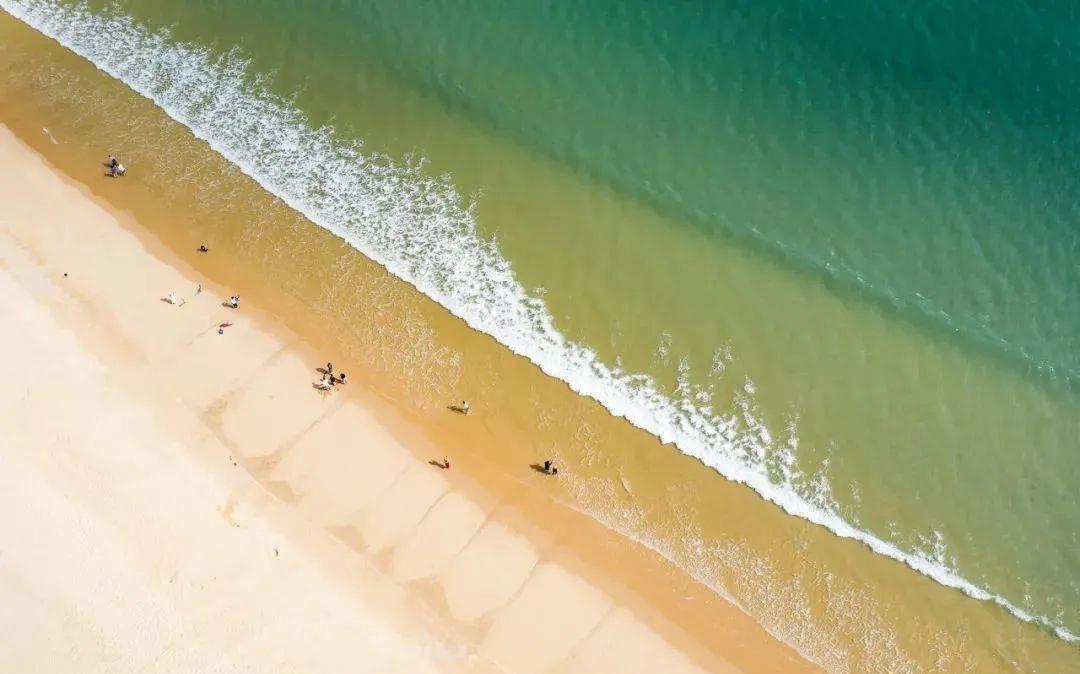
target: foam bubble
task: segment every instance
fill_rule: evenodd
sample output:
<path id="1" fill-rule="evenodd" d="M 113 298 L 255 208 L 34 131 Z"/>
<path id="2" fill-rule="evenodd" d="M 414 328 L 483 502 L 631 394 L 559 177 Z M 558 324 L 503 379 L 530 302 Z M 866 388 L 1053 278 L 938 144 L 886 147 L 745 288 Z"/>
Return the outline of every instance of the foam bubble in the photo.
<path id="1" fill-rule="evenodd" d="M 419 161 L 400 162 L 362 149 L 361 143 L 339 139 L 331 127 L 312 128 L 304 114 L 286 99 L 272 94 L 251 73 L 237 52 L 218 57 L 200 46 L 170 41 L 168 31 L 153 32 L 122 15 L 93 13 L 83 4 L 66 5 L 55 0 L 0 0 L 0 7 L 146 97 L 279 198 L 418 289 L 477 330 L 487 334 L 610 411 L 704 462 L 727 478 L 746 485 L 788 513 L 827 528 L 840 537 L 858 540 L 877 552 L 975 598 L 996 603 L 1021 619 L 1048 627 L 1063 640 L 1080 641 L 1071 631 L 971 583 L 927 554 L 908 552 L 845 521 L 831 505 L 826 484 L 818 479 L 814 495 L 806 496 L 798 485 L 807 483 L 784 448 L 772 448 L 772 436 L 754 412 L 751 381 L 740 396 L 738 415 L 720 416 L 708 406 L 708 396 L 681 384 L 677 396 L 667 397 L 649 377 L 606 366 L 588 347 L 568 341 L 559 331 L 539 294 L 530 294 L 517 282 L 509 262 L 501 256 L 495 242 L 477 235 L 473 204 L 462 199 L 449 179 L 426 176 Z M 725 351 L 714 367 L 731 358 Z"/>

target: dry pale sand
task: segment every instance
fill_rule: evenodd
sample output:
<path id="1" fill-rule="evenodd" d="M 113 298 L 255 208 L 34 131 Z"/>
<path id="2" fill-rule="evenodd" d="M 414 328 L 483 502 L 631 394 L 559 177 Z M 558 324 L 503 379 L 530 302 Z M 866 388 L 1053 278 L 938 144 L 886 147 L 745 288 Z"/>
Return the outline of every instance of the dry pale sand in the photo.
<path id="1" fill-rule="evenodd" d="M 318 392 L 314 356 L 245 304 L 233 311 L 220 304 L 231 289 L 207 287 L 196 296 L 197 275 L 162 262 L 110 214 L 0 127 L 0 401 L 0 670 L 45 672 L 246 671 L 259 672 L 556 672 L 562 674 L 737 671 L 719 658 L 687 655 L 630 608 L 526 537 L 497 508 L 454 484 L 453 476 L 414 455 L 393 429 L 346 391 Z M 784 654 L 761 660 L 769 671 L 807 668 Z M 160 301 L 170 291 L 186 300 L 182 307 Z M 218 335 L 217 325 L 227 320 L 236 323 Z"/>

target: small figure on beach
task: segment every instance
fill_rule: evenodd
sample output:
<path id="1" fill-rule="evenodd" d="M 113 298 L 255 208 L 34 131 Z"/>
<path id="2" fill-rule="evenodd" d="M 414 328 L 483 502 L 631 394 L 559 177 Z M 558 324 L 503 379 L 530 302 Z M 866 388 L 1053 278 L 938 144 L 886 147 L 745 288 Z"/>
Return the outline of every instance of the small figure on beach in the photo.
<path id="1" fill-rule="evenodd" d="M 332 386 L 332 379 L 325 376 L 319 381 L 315 383 L 315 387 L 321 390 L 326 391 L 330 390 Z"/>
<path id="2" fill-rule="evenodd" d="M 470 410 L 470 403 L 466 400 L 462 400 L 459 408 L 461 413 L 467 415 Z"/>
<path id="3" fill-rule="evenodd" d="M 337 376 L 330 374 L 329 377 L 331 384 L 342 384 L 346 383 L 346 374 L 341 372 L 340 376 Z"/>
<path id="4" fill-rule="evenodd" d="M 209 251 L 209 249 L 203 244 L 202 246 L 201 244 L 197 250 L 199 252 L 205 253 Z"/>
<path id="5" fill-rule="evenodd" d="M 123 176 L 126 172 L 126 168 L 118 160 L 114 155 L 110 154 L 107 157 L 106 165 L 109 171 L 109 177 L 116 177 Z"/>
<path id="6" fill-rule="evenodd" d="M 326 374 L 330 375 L 331 374 L 333 373 L 333 366 L 332 362 L 327 362 L 326 367 Z"/>
<path id="7" fill-rule="evenodd" d="M 161 299 L 169 304 L 181 306 L 187 302 L 182 298 L 178 298 L 174 292 L 171 292 Z"/>
<path id="8" fill-rule="evenodd" d="M 197 284 L 195 295 L 197 295 L 201 293 L 201 284 Z"/>
<path id="9" fill-rule="evenodd" d="M 545 460 L 543 464 L 543 468 L 545 473 L 551 473 L 552 466 L 552 462 L 549 458 L 549 460 Z"/>
<path id="10" fill-rule="evenodd" d="M 238 308 L 239 299 L 239 295 L 232 295 L 227 302 L 227 306 L 235 309 Z"/>
<path id="11" fill-rule="evenodd" d="M 443 461 L 443 466 L 442 464 L 443 469 L 450 469 L 451 466 L 450 461 L 448 456 L 444 456 Z"/>

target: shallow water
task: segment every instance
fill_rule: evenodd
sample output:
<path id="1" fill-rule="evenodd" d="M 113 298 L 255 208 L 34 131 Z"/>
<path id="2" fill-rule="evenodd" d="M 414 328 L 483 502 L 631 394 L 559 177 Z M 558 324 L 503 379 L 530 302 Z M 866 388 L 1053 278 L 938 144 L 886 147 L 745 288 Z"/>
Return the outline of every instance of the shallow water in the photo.
<path id="1" fill-rule="evenodd" d="M 508 6 L 285 4 L 188 7 L 143 2 L 122 4 L 140 24 L 73 22 L 65 11 L 28 18 L 155 100 L 248 174 L 473 325 L 672 445 L 659 446 L 556 388 L 442 324 L 399 364 L 429 363 L 414 398 L 427 406 L 463 387 L 494 401 L 509 387 L 523 398 L 505 403 L 507 423 L 524 430 L 534 447 L 498 450 L 515 460 L 551 450 L 574 469 L 570 495 L 580 507 L 661 549 L 822 662 L 892 669 L 929 661 L 917 645 L 940 641 L 957 663 L 998 648 L 1011 619 L 890 562 L 865 562 L 866 553 L 728 488 L 717 474 L 677 455 L 690 454 L 800 516 L 861 540 L 945 583 L 990 596 L 1067 637 L 1080 629 L 1075 448 L 1078 426 L 1074 386 L 1077 233 L 1066 156 L 1074 126 L 1061 99 L 1073 54 L 1056 35 L 1073 17 L 1017 13 L 862 11 L 859 7 L 761 10 L 732 5 L 706 12 L 628 11 L 598 3 L 548 15 Z M 308 279 L 292 289 L 298 297 L 316 295 L 348 325 L 363 322 L 372 289 L 338 289 L 355 277 L 343 269 L 332 290 Z M 254 252 L 304 234 L 266 219 L 234 234 L 256 260 L 281 265 L 280 255 Z M 1016 644 L 997 664 L 1055 668 Z M 214 61 L 235 46 L 250 65 Z M 105 29 L 130 49 L 102 50 Z M 3 0 L 10 12 L 53 5 Z M 168 40 L 150 37 L 159 26 L 173 26 Z M 161 174 L 192 170 L 179 159 Z M 729 517 L 749 507 L 746 523 Z M 410 167 L 410 151 L 428 160 Z M 257 92 L 290 94 L 284 102 Z"/>

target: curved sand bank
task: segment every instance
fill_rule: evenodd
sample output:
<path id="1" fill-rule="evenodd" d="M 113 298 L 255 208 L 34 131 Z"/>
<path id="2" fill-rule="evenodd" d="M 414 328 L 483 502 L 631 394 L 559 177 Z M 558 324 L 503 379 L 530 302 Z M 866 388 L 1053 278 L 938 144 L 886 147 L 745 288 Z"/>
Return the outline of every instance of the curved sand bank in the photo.
<path id="1" fill-rule="evenodd" d="M 243 302 L 236 313 L 220 305 L 229 292 L 157 258 L 113 217 L 0 126 L 0 299 L 0 375 L 9 384 L 0 390 L 0 540 L 8 541 L 1 554 L 0 662 L 25 671 L 477 671 L 586 673 L 603 672 L 796 671 L 811 668 L 732 607 L 713 643 L 703 643 L 674 623 L 656 619 L 614 575 L 602 578 L 579 562 L 557 534 L 527 525 L 520 512 L 529 497 L 476 486 L 465 465 L 444 472 L 426 463 L 436 451 L 393 424 L 354 380 L 346 390 L 323 395 L 311 387 L 323 358 Z M 160 301 L 170 291 L 187 300 L 182 307 Z M 226 320 L 236 323 L 218 335 L 216 326 Z"/>

